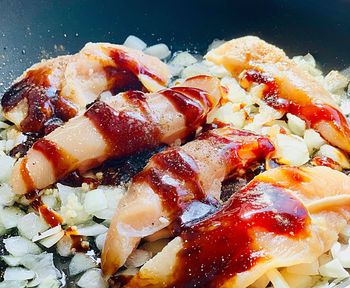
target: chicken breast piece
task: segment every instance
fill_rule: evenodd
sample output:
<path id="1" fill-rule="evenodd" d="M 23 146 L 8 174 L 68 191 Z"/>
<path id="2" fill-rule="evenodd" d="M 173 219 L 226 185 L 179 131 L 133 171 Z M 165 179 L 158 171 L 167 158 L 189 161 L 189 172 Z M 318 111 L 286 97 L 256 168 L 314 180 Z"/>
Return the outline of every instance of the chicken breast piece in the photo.
<path id="1" fill-rule="evenodd" d="M 88 43 L 81 51 L 74 55 L 63 56 L 41 62 L 32 66 L 19 77 L 3 96 L 1 102 L 5 117 L 12 122 L 21 130 L 25 132 L 38 132 L 46 134 L 51 131 L 53 125 L 58 125 L 69 120 L 80 112 L 85 110 L 86 105 L 95 101 L 103 91 L 110 91 L 114 94 L 133 89 L 154 92 L 159 90 L 166 85 L 170 77 L 167 65 L 155 57 L 149 56 L 140 51 L 128 48 L 124 46 L 105 43 Z"/>
<path id="2" fill-rule="evenodd" d="M 230 71 L 234 77 L 239 78 L 241 86 L 248 90 L 254 85 L 259 84 L 265 84 L 261 97 L 267 104 L 276 109 L 284 112 L 293 114 L 305 120 L 308 126 L 316 130 L 330 143 L 350 153 L 350 129 L 347 120 L 342 114 L 328 91 L 310 75 L 299 68 L 293 61 L 288 58 L 282 50 L 256 37 L 250 36 L 230 40 L 217 48 L 208 52 L 206 59 L 215 63 L 215 64 L 222 65 Z"/>
<path id="3" fill-rule="evenodd" d="M 45 137 L 37 141 L 29 151 L 26 156 L 18 161 L 13 169 L 11 183 L 15 193 L 22 194 L 46 187 L 74 170 L 82 172 L 97 166 L 107 159 L 124 157 L 140 151 L 158 146 L 162 143 L 171 144 L 178 139 L 183 140 L 190 134 L 195 132 L 206 120 L 206 116 L 218 102 L 221 96 L 219 89 L 206 92 L 197 88 L 187 87 L 174 87 L 157 92 L 148 94 L 138 91 L 129 91 L 107 99 L 106 102 L 99 101 L 94 104 L 82 115 L 74 118 Z M 206 82 L 211 82 L 213 86 L 219 85 L 219 79 L 210 76 Z M 197 83 L 194 78 L 190 80 L 193 86 L 200 87 L 202 82 L 200 76 Z"/>
<path id="4" fill-rule="evenodd" d="M 141 238 L 151 235 L 168 226 L 176 220 L 188 209 L 203 210 L 199 203 L 210 203 L 210 199 L 215 198 L 216 202 L 220 200 L 221 186 L 222 181 L 233 174 L 241 174 L 254 167 L 270 153 L 274 150 L 273 146 L 267 138 L 248 132 L 226 127 L 209 131 L 200 135 L 197 139 L 177 148 L 170 148 L 153 156 L 144 170 L 134 177 L 125 197 L 121 202 L 112 220 L 102 254 L 102 267 L 105 275 L 109 276 L 122 266 Z M 191 206 L 193 204 L 198 207 Z"/>
<path id="5" fill-rule="evenodd" d="M 163 250 L 141 268 L 139 272 L 125 287 L 233 287 L 243 288 L 248 286 L 272 269 L 306 263 L 312 263 L 322 254 L 329 250 L 333 243 L 337 241 L 338 235 L 349 220 L 350 186 L 350 178 L 342 173 L 327 167 L 298 168 L 292 167 L 280 167 L 264 172 L 252 180 L 248 185 L 232 195 L 230 199 L 222 209 L 205 219 L 194 224 L 184 227 L 182 233 L 168 244 Z M 334 197 L 343 197 L 344 203 L 334 202 Z M 325 206 L 314 206 L 321 198 Z"/>

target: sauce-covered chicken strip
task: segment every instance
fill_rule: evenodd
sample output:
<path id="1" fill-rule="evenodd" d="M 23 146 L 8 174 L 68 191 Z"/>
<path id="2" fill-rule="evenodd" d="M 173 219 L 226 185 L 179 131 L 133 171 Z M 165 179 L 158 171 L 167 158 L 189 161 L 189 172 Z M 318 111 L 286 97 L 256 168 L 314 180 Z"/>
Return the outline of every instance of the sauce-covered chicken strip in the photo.
<path id="1" fill-rule="evenodd" d="M 141 238 L 152 234 L 166 227 L 180 217 L 194 203 L 205 202 L 209 199 L 220 200 L 221 184 L 224 179 L 235 174 L 241 174 L 252 168 L 267 156 L 275 148 L 266 137 L 228 127 L 224 127 L 209 131 L 200 135 L 197 139 L 177 148 L 170 148 L 153 156 L 144 170 L 134 177 L 127 194 L 120 204 L 112 220 L 102 254 L 102 267 L 105 275 L 109 276 L 122 266 Z"/>
<path id="2" fill-rule="evenodd" d="M 175 87 L 155 93 L 146 94 L 139 91 L 128 91 L 109 98 L 105 102 L 99 101 L 92 105 L 83 115 L 75 117 L 43 138 L 34 143 L 33 147 L 29 150 L 26 156 L 18 161 L 13 170 L 11 182 L 14 192 L 22 195 L 35 189 L 42 189 L 75 170 L 82 172 L 97 166 L 108 159 L 124 157 L 143 150 L 153 148 L 163 143 L 172 144 L 178 139 L 185 139 L 205 122 L 206 116 L 218 102 L 221 96 L 219 86 L 219 80 L 213 77 L 203 76 L 190 79 L 183 84 L 193 86 L 191 87 Z M 199 87 L 210 88 L 210 94 L 202 90 L 193 87 Z M 205 85 L 201 84 L 205 78 Z"/>
<path id="3" fill-rule="evenodd" d="M 103 91 L 110 91 L 114 94 L 133 89 L 154 92 L 165 86 L 171 76 L 166 65 L 157 58 L 145 54 L 140 51 L 128 48 L 124 46 L 105 43 L 88 43 L 82 50 L 75 55 L 63 56 L 41 62 L 32 66 L 19 77 L 3 96 L 1 102 L 5 117 L 12 122 L 21 130 L 25 132 L 38 132 L 46 134 L 55 126 L 67 121 L 76 115 L 89 104 L 96 100 Z"/>
<path id="4" fill-rule="evenodd" d="M 182 233 L 172 241 L 158 254 L 144 265 L 139 272 L 125 287 L 207 287 L 212 288 L 220 287 L 243 288 L 248 286 L 272 269 L 317 261 L 318 257 L 330 249 L 333 244 L 337 241 L 339 232 L 343 229 L 349 219 L 350 187 L 350 178 L 342 173 L 326 167 L 301 168 L 287 167 L 281 167 L 264 172 L 252 180 L 248 185 L 232 195 L 230 199 L 222 209 L 205 219 L 194 224 L 184 227 Z M 333 200 L 339 197 L 343 199 L 343 203 Z M 321 198 L 324 205 L 318 205 Z"/>
<path id="5" fill-rule="evenodd" d="M 333 145 L 350 153 L 350 129 L 346 119 L 342 114 L 328 91 L 310 75 L 299 68 L 293 61 L 288 58 L 282 50 L 256 37 L 248 36 L 232 40 L 209 52 L 206 56 L 208 60 L 220 65 L 224 66 L 231 72 L 233 76 L 239 78 L 241 86 L 246 89 L 250 89 L 255 84 L 265 84 L 261 98 L 269 105 L 275 109 L 293 114 L 305 120 L 308 126 L 316 130 L 328 141 Z"/>

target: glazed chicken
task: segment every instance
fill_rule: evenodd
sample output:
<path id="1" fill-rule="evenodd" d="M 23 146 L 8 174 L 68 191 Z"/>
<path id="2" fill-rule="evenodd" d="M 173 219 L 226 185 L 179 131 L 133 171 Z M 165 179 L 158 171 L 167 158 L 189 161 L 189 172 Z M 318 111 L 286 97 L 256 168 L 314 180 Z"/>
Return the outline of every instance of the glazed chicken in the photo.
<path id="1" fill-rule="evenodd" d="M 224 67 L 231 72 L 234 77 L 239 78 L 241 86 L 248 90 L 255 84 L 265 84 L 261 97 L 270 106 L 280 111 L 291 113 L 305 120 L 308 126 L 316 130 L 330 143 L 350 153 L 350 129 L 346 119 L 339 110 L 330 93 L 310 75 L 302 70 L 292 61 L 288 58 L 282 50 L 256 37 L 248 36 L 229 41 L 217 48 L 211 51 L 206 55 L 206 59 Z"/>
<path id="2" fill-rule="evenodd" d="M 155 57 L 149 56 L 140 51 L 128 48 L 124 46 L 105 43 L 88 43 L 81 51 L 74 55 L 63 56 L 41 62 L 32 66 L 19 77 L 3 96 L 1 102 L 5 117 L 12 122 L 21 130 L 25 132 L 39 132 L 45 134 L 51 130 L 53 125 L 61 124 L 84 110 L 87 105 L 93 102 L 100 96 L 101 92 L 110 91 L 114 94 L 133 89 L 154 92 L 166 86 L 170 76 L 167 65 Z"/>
<path id="3" fill-rule="evenodd" d="M 18 194 L 24 194 L 31 191 L 44 188 L 71 172 L 77 170 L 83 172 L 97 166 L 107 159 L 125 157 L 137 152 L 155 147 L 163 143 L 170 145 L 178 139 L 182 140 L 198 129 L 206 120 L 206 116 L 217 104 L 221 96 L 219 81 L 217 78 L 206 76 L 198 76 L 189 79 L 183 83 L 182 87 L 175 87 L 155 93 L 145 93 L 138 91 L 125 92 L 109 98 L 105 102 L 99 101 L 92 105 L 83 115 L 75 117 L 43 138 L 36 141 L 25 157 L 21 158 L 14 167 L 11 182 L 14 191 Z"/>
<path id="4" fill-rule="evenodd" d="M 110 276 L 120 268 L 142 238 L 153 234 L 168 226 L 179 218 L 186 210 L 191 209 L 192 204 L 196 205 L 200 203 L 218 202 L 220 198 L 222 180 L 235 175 L 239 175 L 254 167 L 269 154 L 274 151 L 274 147 L 266 137 L 227 127 L 212 130 L 201 134 L 197 139 L 177 148 L 170 148 L 153 156 L 144 170 L 134 177 L 126 195 L 120 204 L 112 220 L 102 254 L 102 267 L 105 275 Z"/>
<path id="5" fill-rule="evenodd" d="M 185 226 L 180 235 L 173 240 L 159 253 L 144 265 L 125 287 L 232 287 L 243 288 L 248 286 L 272 269 L 316 261 L 319 256 L 329 250 L 333 243 L 337 241 L 339 232 L 343 229 L 349 219 L 350 189 L 350 178 L 342 173 L 327 167 L 309 168 L 279 167 L 265 172 L 257 176 L 246 186 L 232 195 L 229 201 L 219 210 L 205 219 Z"/>

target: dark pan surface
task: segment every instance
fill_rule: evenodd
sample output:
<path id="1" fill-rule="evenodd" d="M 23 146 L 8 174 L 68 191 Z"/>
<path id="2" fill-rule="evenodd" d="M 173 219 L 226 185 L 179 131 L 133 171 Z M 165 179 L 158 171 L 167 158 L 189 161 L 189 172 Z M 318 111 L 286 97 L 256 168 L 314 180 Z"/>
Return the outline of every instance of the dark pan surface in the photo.
<path id="1" fill-rule="evenodd" d="M 41 59 L 77 51 L 88 41 L 107 41 L 121 44 L 128 35 L 135 34 L 150 44 L 161 41 L 171 46 L 173 50 L 184 49 L 203 51 L 214 38 L 226 39 L 249 34 L 257 35 L 285 49 L 290 55 L 303 54 L 311 52 L 327 71 L 332 68 L 342 69 L 350 65 L 350 0 L 319 1 L 255 0 L 242 0 L 164 1 L 78 0 L 74 1 L 16 0 L 0 0 L 0 59 L 2 63 L 0 73 L 1 91 L 27 67 Z"/>

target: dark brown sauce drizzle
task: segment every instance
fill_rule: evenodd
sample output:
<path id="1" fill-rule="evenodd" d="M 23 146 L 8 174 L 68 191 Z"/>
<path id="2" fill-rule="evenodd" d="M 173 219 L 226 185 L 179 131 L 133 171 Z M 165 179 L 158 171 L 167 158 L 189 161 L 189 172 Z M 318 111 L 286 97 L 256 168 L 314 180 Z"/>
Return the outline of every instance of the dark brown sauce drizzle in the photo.
<path id="1" fill-rule="evenodd" d="M 64 122 L 73 117 L 77 114 L 77 108 L 69 101 L 60 96 L 57 87 L 52 86 L 48 77 L 53 72 L 47 68 L 40 68 L 38 69 L 28 71 L 26 77 L 14 84 L 5 92 L 1 100 L 1 104 L 5 112 L 8 112 L 14 108 L 21 101 L 27 99 L 28 111 L 27 115 L 20 124 L 22 132 L 37 132 L 43 135 L 51 131 L 57 127 L 57 120 L 53 127 L 49 119 L 56 118 Z"/>
<path id="2" fill-rule="evenodd" d="M 77 235 L 77 231 L 76 229 L 72 227 L 68 227 L 65 232 L 65 235 L 69 236 L 72 242 L 71 247 L 72 251 L 76 252 L 80 252 L 84 253 L 88 251 L 90 248 L 88 240 L 87 242 L 87 237 L 79 235 Z"/>
<path id="3" fill-rule="evenodd" d="M 208 100 L 209 98 L 208 94 L 201 90 L 195 88 L 183 87 L 174 87 L 174 88 L 163 90 L 159 92 L 163 96 L 172 103 L 176 110 L 184 116 L 186 125 L 188 128 L 192 129 L 199 126 L 205 122 L 206 116 L 213 104 Z"/>
<path id="4" fill-rule="evenodd" d="M 21 158 L 19 157 L 24 157 L 27 152 L 33 145 L 38 138 L 38 135 L 34 134 L 29 134 L 25 136 L 27 136 L 27 140 L 24 142 L 14 147 L 9 153 L 10 156 L 12 157 L 16 157 Z"/>
<path id="5" fill-rule="evenodd" d="M 142 111 L 116 111 L 103 102 L 97 102 L 85 112 L 85 116 L 91 120 L 102 135 L 108 144 L 109 148 L 108 154 L 112 157 L 121 157 L 128 156 L 139 151 L 150 149 L 160 144 L 160 132 L 157 124 L 149 121 L 148 117 L 143 115 Z"/>
<path id="6" fill-rule="evenodd" d="M 138 183 L 147 182 L 156 194 L 157 193 L 162 201 L 162 203 L 169 213 L 172 220 L 176 220 L 184 211 L 190 203 L 196 200 L 205 203 L 210 202 L 202 188 L 202 184 L 199 179 L 199 169 L 194 159 L 180 148 L 169 148 L 164 151 L 153 156 L 148 165 L 143 171 L 134 177 L 133 182 Z M 247 171 L 253 163 L 262 160 L 275 149 L 270 141 L 265 137 L 256 135 L 252 133 L 229 128 L 225 128 L 218 131 L 209 131 L 199 136 L 197 141 L 205 140 L 212 143 L 213 153 L 225 159 L 225 163 L 221 164 L 227 166 L 227 177 L 233 176 L 232 173 L 237 173 L 242 170 Z M 249 149 L 251 157 L 242 160 L 239 153 L 245 149 Z M 175 227 L 179 225 L 175 223 Z M 221 135 L 216 134 L 221 133 Z"/>
<path id="7" fill-rule="evenodd" d="M 74 159 L 64 151 L 58 147 L 55 143 L 47 139 L 43 138 L 35 142 L 32 149 L 38 151 L 44 155 L 46 159 L 52 163 L 52 167 L 55 173 L 56 180 L 65 175 L 77 161 L 78 160 Z"/>
<path id="8" fill-rule="evenodd" d="M 147 92 L 147 89 L 143 85 L 139 79 L 137 75 L 146 75 L 156 81 L 161 85 L 165 85 L 164 81 L 155 74 L 150 71 L 144 66 L 131 57 L 124 51 L 120 49 L 112 49 L 109 56 L 113 59 L 115 66 L 106 66 L 104 69 L 106 73 L 109 84 L 109 90 L 114 94 L 130 90 L 138 90 Z"/>
<path id="9" fill-rule="evenodd" d="M 296 115 L 305 121 L 309 127 L 313 128 L 322 121 L 326 121 L 330 123 L 333 123 L 338 130 L 343 130 L 350 135 L 350 129 L 346 119 L 340 111 L 330 105 L 323 103 L 315 103 L 311 102 L 301 105 L 293 101 L 282 98 L 279 86 L 275 79 L 267 74 L 256 70 L 250 70 L 244 73 L 243 79 L 252 82 L 260 84 L 265 84 L 263 95 L 265 102 L 270 106 L 278 110 Z"/>
<path id="10" fill-rule="evenodd" d="M 192 226 L 185 227 L 181 235 L 183 242 L 183 248 L 177 255 L 177 262 L 173 281 L 168 287 L 220 287 L 225 281 L 241 272 L 247 271 L 260 261 L 268 261 L 268 256 L 258 253 L 261 249 L 255 244 L 254 231 L 261 230 L 296 239 L 302 239 L 308 236 L 307 228 L 310 221 L 307 210 L 300 201 L 284 189 L 267 183 L 252 182 L 247 186 L 233 195 L 223 209 L 204 220 Z"/>
<path id="11" fill-rule="evenodd" d="M 179 149 L 173 148 L 168 149 L 151 157 L 150 166 L 134 177 L 133 181 L 134 183 L 143 182 L 149 183 L 153 190 L 158 194 L 169 213 L 171 213 L 173 217 L 179 216 L 190 202 L 194 200 L 201 200 L 205 198 L 205 194 L 202 189 L 201 184 L 199 181 L 199 170 L 195 162 L 192 157 Z"/>

